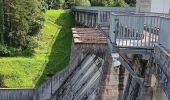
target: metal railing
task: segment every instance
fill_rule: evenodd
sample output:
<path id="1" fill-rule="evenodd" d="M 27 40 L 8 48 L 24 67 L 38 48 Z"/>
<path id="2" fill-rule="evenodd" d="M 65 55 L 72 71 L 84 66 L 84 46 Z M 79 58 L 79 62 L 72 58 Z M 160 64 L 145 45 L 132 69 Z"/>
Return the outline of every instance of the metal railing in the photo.
<path id="1" fill-rule="evenodd" d="M 74 6 L 76 7 L 72 7 L 72 10 L 75 16 L 75 20 L 76 22 L 79 26 L 92 27 L 97 27 L 99 25 L 106 25 L 104 26 L 108 25 L 107 26 L 109 25 L 109 21 L 111 12 L 123 13 L 130 12 L 135 12 L 135 8 L 131 7 L 86 7 Z"/>
<path id="2" fill-rule="evenodd" d="M 110 26 L 110 31 L 109 35 L 112 41 L 112 42 L 116 43 L 118 47 L 129 48 L 138 48 L 153 49 L 154 44 L 158 42 L 158 38 L 160 26 L 160 16 L 148 16 L 144 14 L 113 14 L 111 15 Z"/>
<path id="3" fill-rule="evenodd" d="M 170 45 L 168 44 L 170 41 L 168 41 L 170 37 L 168 32 L 170 32 L 168 26 L 170 26 L 170 18 L 166 18 L 170 16 L 170 14 L 152 13 L 137 13 L 132 9 L 134 8 L 108 7 L 74 7 L 73 10 L 75 14 L 75 17 L 76 21 L 82 25 L 89 27 L 97 27 L 101 29 L 105 35 L 105 36 L 110 38 L 110 40 L 120 48 L 138 48 L 149 49 L 153 49 L 154 44 L 159 42 L 161 44 L 169 45 L 169 49 L 170 49 Z"/>
<path id="4" fill-rule="evenodd" d="M 159 35 L 160 33 L 159 38 L 159 44 L 160 44 L 166 48 L 166 49 L 170 50 L 170 17 L 161 17 L 160 20 L 160 30 Z"/>
<path id="5" fill-rule="evenodd" d="M 112 11 L 98 11 L 98 25 L 103 26 L 109 26 L 110 25 L 110 21 L 109 23 L 110 19 L 110 16 Z"/>
<path id="6" fill-rule="evenodd" d="M 85 10 L 87 11 L 81 10 L 75 10 L 74 12 L 75 20 L 77 24 L 82 26 L 93 27 L 97 26 L 97 24 L 98 12 L 97 12 L 93 10 Z"/>

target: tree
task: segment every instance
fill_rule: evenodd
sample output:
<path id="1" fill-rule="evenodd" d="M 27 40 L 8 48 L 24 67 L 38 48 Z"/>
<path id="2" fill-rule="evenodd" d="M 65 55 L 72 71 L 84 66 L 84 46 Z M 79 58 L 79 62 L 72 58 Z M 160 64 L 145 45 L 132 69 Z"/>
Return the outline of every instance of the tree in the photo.
<path id="1" fill-rule="evenodd" d="M 107 5 L 107 4 L 106 0 L 90 0 L 92 6 L 103 6 Z"/>
<path id="2" fill-rule="evenodd" d="M 127 6 L 126 2 L 123 0 L 116 0 L 115 6 L 119 6 L 123 7 Z"/>
<path id="3" fill-rule="evenodd" d="M 115 1 L 113 0 L 106 0 L 109 7 L 110 6 L 114 6 L 115 5 Z"/>
<path id="4" fill-rule="evenodd" d="M 91 4 L 89 0 L 68 0 L 68 1 L 71 5 L 82 6 L 91 6 Z"/>
<path id="5" fill-rule="evenodd" d="M 4 5 L 3 0 L 0 0 L 0 45 L 1 45 L 5 44 L 3 43 L 4 39 L 3 41 L 4 31 L 4 8 L 2 7 L 4 7 L 3 3 Z"/>
<path id="6" fill-rule="evenodd" d="M 4 5 L 4 15 L 5 33 L 4 38 L 5 44 L 9 47 L 20 48 L 21 50 L 32 49 L 35 47 L 36 42 L 34 41 L 34 37 L 39 33 L 41 28 L 42 28 L 44 20 L 45 4 L 46 3 L 42 0 L 25 0 L 27 1 L 19 0 L 5 0 Z"/>
<path id="7" fill-rule="evenodd" d="M 27 34 L 32 32 L 33 31 L 29 30 L 32 26 L 30 26 L 31 22 L 35 19 L 31 16 L 35 13 L 33 7 L 30 6 L 35 6 L 30 4 L 32 2 L 30 1 L 26 1 L 24 2 L 20 0 L 16 0 L 13 5 L 12 8 L 14 12 L 11 12 L 13 15 L 10 23 L 12 23 L 11 27 L 9 28 L 11 28 L 8 34 L 8 36 L 11 42 L 10 41 L 10 46 L 16 47 L 19 48 L 25 49 L 28 47 L 25 45 L 29 44 L 29 41 L 27 37 L 30 36 Z"/>
<path id="8" fill-rule="evenodd" d="M 65 0 L 56 0 L 56 2 L 61 3 L 65 3 Z"/>

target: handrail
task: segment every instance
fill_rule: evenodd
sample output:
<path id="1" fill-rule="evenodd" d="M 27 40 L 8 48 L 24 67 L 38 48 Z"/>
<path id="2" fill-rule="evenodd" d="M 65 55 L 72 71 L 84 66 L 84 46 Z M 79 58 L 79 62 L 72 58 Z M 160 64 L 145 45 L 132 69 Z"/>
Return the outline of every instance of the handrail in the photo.
<path id="1" fill-rule="evenodd" d="M 84 25 L 88 27 L 95 27 L 99 26 L 109 28 L 104 30 L 106 35 L 108 36 L 117 43 L 117 46 L 121 48 L 140 48 L 153 49 L 154 44 L 159 42 L 161 44 L 165 44 L 165 39 L 164 41 L 163 37 L 168 36 L 170 29 L 166 26 L 169 26 L 168 21 L 164 21 L 166 20 L 170 20 L 170 14 L 152 13 L 138 13 L 134 11 L 131 12 L 131 8 L 125 7 L 124 8 L 118 7 L 81 7 L 77 6 L 72 8 L 73 12 L 74 10 L 76 14 L 76 20 L 79 24 Z M 126 8 L 128 10 L 123 10 Z M 169 48 L 167 49 L 170 49 L 170 45 Z"/>

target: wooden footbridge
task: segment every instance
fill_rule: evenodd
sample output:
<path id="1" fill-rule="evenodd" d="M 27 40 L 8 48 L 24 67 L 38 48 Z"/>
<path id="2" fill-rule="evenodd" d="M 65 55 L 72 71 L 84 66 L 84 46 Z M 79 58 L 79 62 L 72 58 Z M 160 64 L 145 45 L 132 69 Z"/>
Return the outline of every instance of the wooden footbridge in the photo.
<path id="1" fill-rule="evenodd" d="M 107 44 L 110 49 L 113 59 L 118 59 L 113 56 L 119 54 L 118 60 L 120 61 L 122 66 L 126 68 L 129 74 L 127 83 L 125 88 L 121 99 L 126 100 L 152 100 L 150 99 L 146 99 L 146 93 L 144 93 L 148 91 L 148 85 L 152 80 L 152 73 L 156 78 L 159 85 L 162 88 L 166 95 L 166 97 L 170 99 L 170 77 L 169 73 L 170 65 L 170 53 L 169 55 L 170 45 L 170 15 L 166 14 L 150 13 L 136 13 L 134 8 L 107 8 L 107 9 L 99 7 L 91 7 L 87 8 L 83 7 L 73 7 L 72 10 L 76 21 L 77 27 L 72 29 L 74 41 L 75 44 Z M 135 56 L 133 55 L 137 55 L 140 59 L 144 59 L 148 63 L 145 65 L 133 65 L 134 62 L 128 56 L 129 54 Z"/>

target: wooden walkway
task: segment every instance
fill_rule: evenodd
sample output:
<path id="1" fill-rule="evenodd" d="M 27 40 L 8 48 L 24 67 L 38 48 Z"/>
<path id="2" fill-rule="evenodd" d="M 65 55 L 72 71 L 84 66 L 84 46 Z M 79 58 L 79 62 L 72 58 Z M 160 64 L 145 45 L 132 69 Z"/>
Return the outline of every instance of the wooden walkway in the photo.
<path id="1" fill-rule="evenodd" d="M 158 36 L 155 34 L 154 33 L 150 34 L 148 32 L 144 31 L 145 32 L 138 34 L 140 35 L 135 35 L 131 33 L 123 33 L 119 34 L 116 38 L 116 43 L 118 47 L 123 47 L 128 48 L 132 47 L 141 48 L 146 48 L 154 45 L 155 41 L 159 40 L 158 39 Z M 107 42 L 106 37 L 104 37 L 109 35 L 109 29 L 107 28 L 101 29 L 105 32 L 103 33 L 97 28 L 72 28 L 73 37 L 75 45 L 76 44 L 106 44 Z M 106 33 L 105 35 L 103 34 Z"/>
<path id="2" fill-rule="evenodd" d="M 96 28 L 72 28 L 73 38 L 75 44 L 106 44 L 107 43 L 106 38 L 102 33 L 101 31 Z"/>

